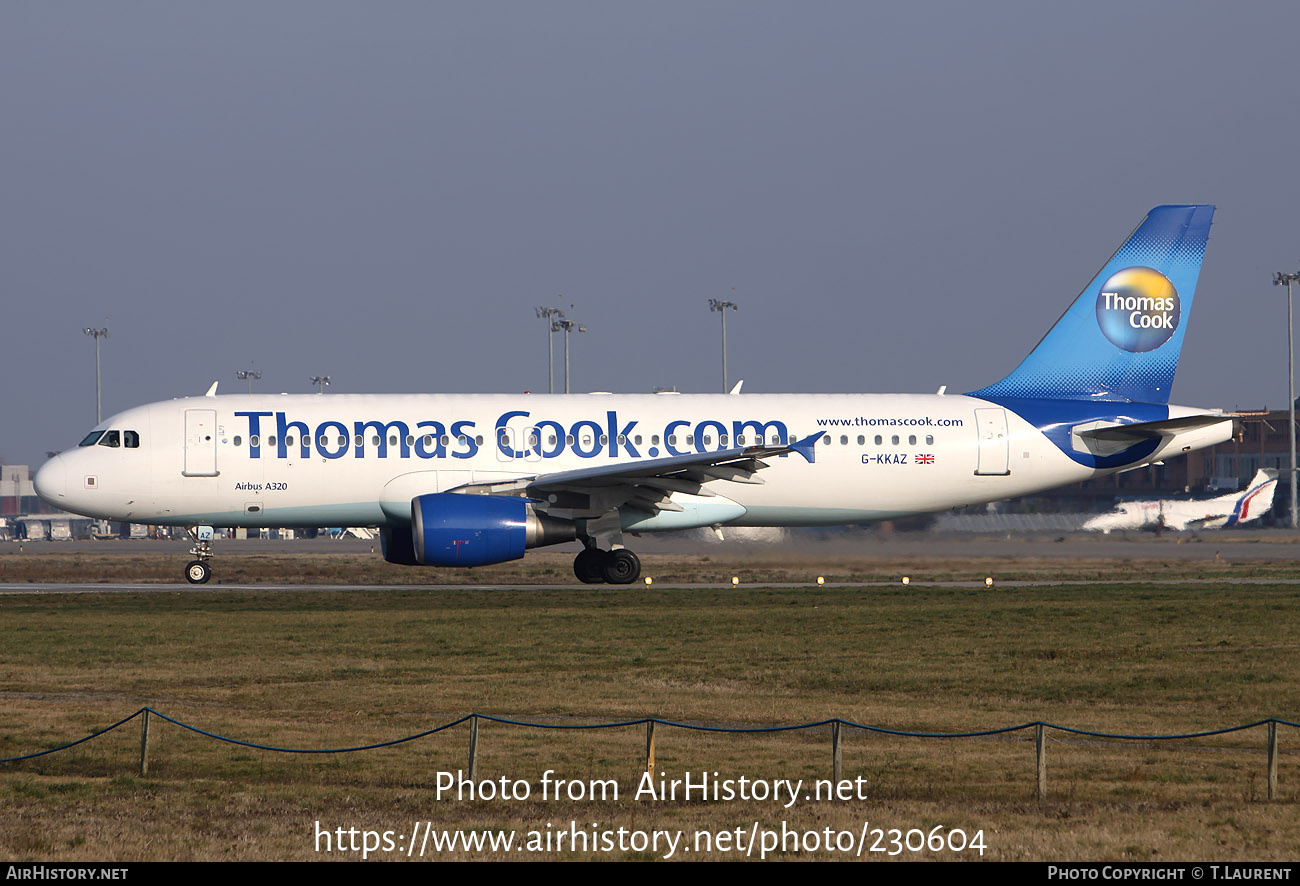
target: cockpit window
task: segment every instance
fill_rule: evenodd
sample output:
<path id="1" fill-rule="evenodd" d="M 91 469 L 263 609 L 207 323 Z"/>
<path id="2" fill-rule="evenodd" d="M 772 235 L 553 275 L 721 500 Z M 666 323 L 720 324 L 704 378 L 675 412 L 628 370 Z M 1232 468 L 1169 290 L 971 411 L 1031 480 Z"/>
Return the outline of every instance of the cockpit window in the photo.
<path id="1" fill-rule="evenodd" d="M 115 430 L 111 430 L 105 432 L 98 445 L 115 448 L 120 447 L 120 432 Z"/>
<path id="2" fill-rule="evenodd" d="M 138 448 L 140 444 L 139 434 L 137 432 L 130 430 L 126 430 L 122 432 L 123 434 L 123 443 L 126 448 Z"/>
<path id="3" fill-rule="evenodd" d="M 78 446 L 93 446 L 105 432 L 100 430 L 96 430 L 89 433 Z"/>

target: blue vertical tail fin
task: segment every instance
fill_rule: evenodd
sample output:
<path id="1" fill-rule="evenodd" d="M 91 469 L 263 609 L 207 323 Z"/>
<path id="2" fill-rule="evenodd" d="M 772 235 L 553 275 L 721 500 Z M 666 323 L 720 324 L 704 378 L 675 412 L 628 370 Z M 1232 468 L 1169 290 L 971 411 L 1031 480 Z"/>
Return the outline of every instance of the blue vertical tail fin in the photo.
<path id="1" fill-rule="evenodd" d="M 1211 205 L 1173 205 L 1155 207 L 1021 364 L 1003 380 L 970 394 L 974 396 L 1168 403 L 1215 207 Z"/>

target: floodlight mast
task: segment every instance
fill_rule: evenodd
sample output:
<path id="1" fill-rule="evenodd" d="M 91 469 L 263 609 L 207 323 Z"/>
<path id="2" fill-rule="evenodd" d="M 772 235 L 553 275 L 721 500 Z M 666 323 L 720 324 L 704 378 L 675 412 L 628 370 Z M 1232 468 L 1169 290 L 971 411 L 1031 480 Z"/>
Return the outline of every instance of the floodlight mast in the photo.
<path id="1" fill-rule="evenodd" d="M 318 393 L 323 395 L 323 391 L 324 387 L 330 385 L 331 381 L 331 377 L 327 375 L 323 376 L 311 376 L 311 383 L 319 388 Z"/>
<path id="2" fill-rule="evenodd" d="M 1293 531 L 1298 525 L 1296 429 L 1295 406 L 1294 341 L 1292 284 L 1300 281 L 1300 273 L 1289 274 L 1280 272 L 1274 275 L 1273 285 L 1286 285 L 1288 300 L 1288 381 L 1290 470 L 1290 524 Z"/>
<path id="3" fill-rule="evenodd" d="M 547 307 L 539 307 L 535 309 L 537 317 L 547 321 L 548 345 L 548 392 L 554 394 L 553 347 L 553 334 L 556 330 L 555 321 L 556 317 L 563 319 L 564 315 L 562 309 Z"/>
<path id="4" fill-rule="evenodd" d="M 563 331 L 565 335 L 564 340 L 564 362 L 565 394 L 570 394 L 569 334 L 573 331 L 586 333 L 588 328 L 566 319 L 552 321 L 552 331 Z"/>
<path id="5" fill-rule="evenodd" d="M 260 371 L 252 370 L 239 370 L 235 373 L 238 380 L 248 380 L 249 395 L 252 396 L 252 382 L 260 379 L 262 375 Z"/>
<path id="6" fill-rule="evenodd" d="M 108 336 L 110 331 L 106 328 L 84 328 L 83 332 L 88 335 L 93 336 L 95 341 L 96 365 L 96 425 L 102 421 L 102 399 L 101 376 L 100 347 L 100 339 Z"/>
<path id="7" fill-rule="evenodd" d="M 738 306 L 735 302 L 715 299 L 709 299 L 710 311 L 721 313 L 722 369 L 722 390 L 725 394 L 729 390 L 727 364 L 726 323 L 726 310 L 738 310 Z"/>

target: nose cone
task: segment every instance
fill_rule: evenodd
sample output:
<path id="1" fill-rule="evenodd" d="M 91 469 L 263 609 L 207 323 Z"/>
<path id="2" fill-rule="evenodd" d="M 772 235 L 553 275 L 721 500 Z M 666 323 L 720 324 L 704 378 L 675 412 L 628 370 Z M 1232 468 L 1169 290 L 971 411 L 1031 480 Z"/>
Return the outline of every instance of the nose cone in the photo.
<path id="1" fill-rule="evenodd" d="M 40 498 L 51 505 L 61 508 L 66 507 L 67 477 L 68 471 L 65 456 L 59 455 L 46 462 L 37 472 L 33 480 L 35 490 Z"/>

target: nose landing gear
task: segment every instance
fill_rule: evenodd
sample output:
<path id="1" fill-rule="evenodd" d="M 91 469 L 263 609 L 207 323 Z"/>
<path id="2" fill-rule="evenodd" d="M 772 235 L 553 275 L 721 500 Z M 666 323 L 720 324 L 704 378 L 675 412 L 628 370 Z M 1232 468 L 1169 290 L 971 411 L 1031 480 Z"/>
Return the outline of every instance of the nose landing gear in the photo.
<path id="1" fill-rule="evenodd" d="M 189 552 L 197 558 L 186 565 L 184 574 L 187 581 L 191 584 L 203 584 L 209 581 L 212 571 L 207 561 L 212 558 L 212 541 L 214 537 L 213 526 L 197 526 L 187 529 L 190 536 L 195 540 L 195 545 Z"/>

